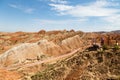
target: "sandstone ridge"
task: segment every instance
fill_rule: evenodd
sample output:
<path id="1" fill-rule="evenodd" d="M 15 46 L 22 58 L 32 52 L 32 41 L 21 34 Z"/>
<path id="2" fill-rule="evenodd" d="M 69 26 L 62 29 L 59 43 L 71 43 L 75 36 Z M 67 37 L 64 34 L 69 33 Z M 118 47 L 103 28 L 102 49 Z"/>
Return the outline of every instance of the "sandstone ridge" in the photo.
<path id="1" fill-rule="evenodd" d="M 69 39 L 65 39 L 60 42 L 60 44 L 55 44 L 54 42 L 50 41 L 43 39 L 45 40 L 41 40 L 35 43 L 24 43 L 11 49 L 0 55 L 0 62 L 1 66 L 9 66 L 14 64 L 18 64 L 27 62 L 27 60 L 37 60 L 39 58 L 41 60 L 43 60 L 51 57 L 57 56 L 70 52 L 70 51 L 78 48 L 81 47 L 82 43 L 82 40 L 79 35 L 76 35 L 76 36 L 68 38 Z M 42 55 L 42 59 L 41 58 Z"/>

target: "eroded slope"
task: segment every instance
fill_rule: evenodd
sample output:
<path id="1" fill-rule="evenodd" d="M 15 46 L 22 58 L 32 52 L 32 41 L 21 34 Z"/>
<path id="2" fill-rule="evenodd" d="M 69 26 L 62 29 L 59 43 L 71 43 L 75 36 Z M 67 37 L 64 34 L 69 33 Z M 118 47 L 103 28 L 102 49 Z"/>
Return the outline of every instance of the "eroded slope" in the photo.
<path id="1" fill-rule="evenodd" d="M 109 79 L 112 80 L 110 79 L 119 80 L 120 78 L 120 59 L 119 61 L 120 57 L 120 50 L 116 52 L 113 52 L 112 50 L 108 50 L 104 52 L 91 51 L 89 52 L 85 51 L 83 52 L 79 52 L 63 60 L 57 62 L 57 63 L 49 65 L 48 68 L 43 71 L 39 72 L 32 76 L 31 77 L 32 80 L 105 80 Z"/>

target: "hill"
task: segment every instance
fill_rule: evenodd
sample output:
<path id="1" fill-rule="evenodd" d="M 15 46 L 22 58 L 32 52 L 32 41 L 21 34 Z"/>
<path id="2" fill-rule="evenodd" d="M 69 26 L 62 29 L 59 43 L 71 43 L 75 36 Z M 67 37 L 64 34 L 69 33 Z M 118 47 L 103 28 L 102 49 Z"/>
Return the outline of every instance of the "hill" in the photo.
<path id="1" fill-rule="evenodd" d="M 0 80 L 6 80 L 11 78 L 12 80 L 15 76 L 15 78 L 15 80 L 50 80 L 48 79 L 55 80 L 94 80 L 119 79 L 120 73 L 119 68 L 120 70 L 119 64 L 120 54 L 119 56 L 120 50 L 119 51 L 120 44 L 120 35 L 119 33 L 109 32 L 102 33 L 98 32 L 86 32 L 70 30 L 71 31 L 62 30 L 64 31 L 49 31 L 41 30 L 38 32 L 25 32 L 5 33 L 1 32 L 0 35 L 0 72 Z M 101 48 L 98 49 L 94 49 L 94 51 L 89 51 L 94 48 L 93 45 L 94 44 Z M 102 37 L 104 41 L 104 45 L 101 45 L 101 39 Z M 5 72 L 5 74 L 1 73 Z M 14 76 L 15 75 L 12 74 L 17 74 Z M 85 50 L 88 49 L 90 50 Z M 8 75 L 10 76 L 5 76 Z"/>
<path id="2" fill-rule="evenodd" d="M 46 69 L 40 72 L 39 72 L 32 76 L 31 77 L 32 80 L 119 80 L 120 78 L 120 65 L 119 67 L 120 59 L 119 61 L 120 57 L 120 50 L 116 52 L 113 52 L 112 50 L 108 50 L 104 52 L 91 51 L 77 52 L 76 54 L 72 55 L 69 57 L 62 60 L 58 61 L 55 63 L 54 64 L 50 64 Z"/>

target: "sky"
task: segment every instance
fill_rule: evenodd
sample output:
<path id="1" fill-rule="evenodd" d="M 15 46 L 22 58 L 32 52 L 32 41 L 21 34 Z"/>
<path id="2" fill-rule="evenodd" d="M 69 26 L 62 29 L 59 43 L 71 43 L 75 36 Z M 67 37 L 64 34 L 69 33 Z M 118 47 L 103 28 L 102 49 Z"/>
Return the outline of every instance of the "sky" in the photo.
<path id="1" fill-rule="evenodd" d="M 68 30 L 75 29 L 73 30 L 90 31 L 105 31 L 120 30 L 120 0 L 0 0 L 0 31 L 5 32 L 27 31 L 30 32 L 39 31 L 43 29 L 46 30 L 64 30 L 64 29 Z"/>

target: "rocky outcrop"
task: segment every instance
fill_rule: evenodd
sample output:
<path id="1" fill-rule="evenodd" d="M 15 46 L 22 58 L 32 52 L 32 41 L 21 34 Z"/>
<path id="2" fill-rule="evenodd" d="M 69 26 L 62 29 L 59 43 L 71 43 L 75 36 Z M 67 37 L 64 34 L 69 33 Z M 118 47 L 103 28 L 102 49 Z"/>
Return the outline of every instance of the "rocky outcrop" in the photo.
<path id="1" fill-rule="evenodd" d="M 81 35 L 84 33 L 80 31 L 75 31 L 73 30 L 69 31 L 65 30 L 61 31 L 63 30 L 53 31 L 49 31 L 41 30 L 38 32 L 20 32 L 22 31 L 11 33 L 6 33 L 0 32 L 0 46 L 3 46 L 1 47 L 0 48 L 0 54 L 1 54 L 13 47 L 15 45 L 23 43 L 34 43 L 40 41 L 38 40 L 42 40 L 45 39 L 49 41 L 53 41 L 55 43 L 59 42 L 67 38 L 72 37 L 76 35 Z M 6 46 L 10 48 L 5 48 L 3 47 L 7 47 Z"/>
<path id="2" fill-rule="evenodd" d="M 0 62 L 1 66 L 8 66 L 10 65 L 23 63 L 27 61 L 28 60 L 37 60 L 39 57 L 39 60 L 41 60 L 41 56 L 44 56 L 44 59 L 48 58 L 49 55 L 49 57 L 51 56 L 53 57 L 68 53 L 69 52 L 82 46 L 83 44 L 82 45 L 82 40 L 79 35 L 75 35 L 77 36 L 71 37 L 60 42 L 62 43 L 59 44 L 55 44 L 54 42 L 46 40 L 41 40 L 35 43 L 24 43 L 11 49 L 7 51 L 1 55 L 0 56 Z M 43 61 L 43 58 L 42 59 Z"/>
<path id="3" fill-rule="evenodd" d="M 13 48 L 7 51 L 1 55 L 0 56 L 0 64 L 6 66 L 18 63 L 22 63 L 26 61 L 28 59 L 32 59 L 30 60 L 35 59 L 37 58 L 38 55 L 38 57 L 42 55 L 44 55 L 39 49 L 39 45 L 38 47 L 37 43 L 29 44 L 31 43 L 26 43 L 22 44 L 19 46 Z"/>
<path id="4" fill-rule="evenodd" d="M 69 48 L 70 49 L 75 49 L 82 46 L 83 45 L 82 40 L 77 34 L 76 36 L 75 36 L 71 38 L 66 39 L 61 42 L 61 46 L 64 46 Z"/>
<path id="5" fill-rule="evenodd" d="M 42 53 L 46 54 L 50 56 L 54 56 L 59 54 L 63 52 L 60 46 L 58 45 L 57 45 L 51 41 L 50 42 L 46 40 L 41 40 L 38 42 L 37 43 L 41 52 L 44 52 Z"/>

